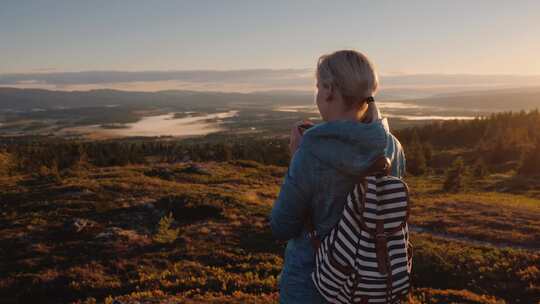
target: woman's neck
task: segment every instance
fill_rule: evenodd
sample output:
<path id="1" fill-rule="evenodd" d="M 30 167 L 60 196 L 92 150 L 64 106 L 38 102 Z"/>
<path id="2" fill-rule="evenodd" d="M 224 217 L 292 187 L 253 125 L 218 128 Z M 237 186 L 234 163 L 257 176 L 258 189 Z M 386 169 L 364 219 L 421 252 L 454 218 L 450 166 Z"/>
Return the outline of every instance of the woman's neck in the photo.
<path id="1" fill-rule="evenodd" d="M 344 112 L 339 115 L 334 119 L 336 120 L 349 120 L 357 122 L 362 122 L 366 118 L 368 106 L 365 104 L 359 109 L 354 109 L 350 111 Z"/>

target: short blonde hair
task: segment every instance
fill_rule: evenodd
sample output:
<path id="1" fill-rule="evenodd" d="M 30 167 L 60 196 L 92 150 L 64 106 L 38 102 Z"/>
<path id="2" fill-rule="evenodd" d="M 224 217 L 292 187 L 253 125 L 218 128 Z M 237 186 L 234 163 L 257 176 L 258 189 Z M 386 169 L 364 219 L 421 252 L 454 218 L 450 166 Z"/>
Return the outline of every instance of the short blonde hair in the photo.
<path id="1" fill-rule="evenodd" d="M 317 65 L 316 74 L 317 79 L 323 86 L 337 89 L 343 98 L 345 105 L 347 111 L 352 109 L 355 104 L 362 105 L 369 97 L 373 97 L 376 93 L 379 85 L 378 81 L 378 77 L 373 64 L 366 55 L 358 51 L 352 50 L 340 50 L 332 53 L 323 55 L 319 57 Z M 368 113 L 374 110 L 368 108 Z"/>

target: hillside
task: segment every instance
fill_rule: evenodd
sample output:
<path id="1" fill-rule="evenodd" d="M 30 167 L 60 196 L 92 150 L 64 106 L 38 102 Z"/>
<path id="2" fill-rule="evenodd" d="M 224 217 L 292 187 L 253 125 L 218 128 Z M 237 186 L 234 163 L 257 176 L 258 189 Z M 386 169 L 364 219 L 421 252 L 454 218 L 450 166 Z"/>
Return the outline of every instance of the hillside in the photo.
<path id="1" fill-rule="evenodd" d="M 57 91 L 38 89 L 23 89 L 4 87 L 0 87 L 0 107 L 5 110 L 28 111 L 34 109 L 45 109 L 103 107 L 113 105 L 117 106 L 173 107 L 180 109 L 188 109 L 209 107 L 213 108 L 233 105 L 238 103 L 244 106 L 250 104 L 254 107 L 275 104 L 293 104 L 311 101 L 312 97 L 311 93 L 293 92 L 277 92 L 273 93 L 267 92 L 253 93 L 206 92 L 182 90 L 172 90 L 153 92 L 147 92 L 125 91 L 106 89 L 82 91 Z"/>
<path id="2" fill-rule="evenodd" d="M 58 172 L 43 170 L 34 174 L 3 175 L 0 180 L 3 191 L 0 195 L 1 210 L 0 219 L 0 296 L 4 303 L 30 302 L 49 303 L 71 302 L 88 303 L 117 300 L 121 303 L 155 303 L 166 301 L 173 303 L 269 303 L 277 301 L 277 280 L 283 261 L 284 244 L 272 238 L 267 218 L 287 168 L 249 161 L 208 162 L 201 163 L 157 163 L 148 165 L 104 166 L 85 165 Z M 441 178 L 427 176 L 407 178 L 412 191 L 412 216 L 413 231 L 415 303 L 518 303 L 531 303 L 540 296 L 540 238 L 540 199 L 521 195 L 476 189 L 471 193 L 451 194 L 440 192 Z"/>
<path id="3" fill-rule="evenodd" d="M 313 93 L 301 91 L 264 91 L 249 93 L 241 93 L 204 91 L 172 90 L 149 92 L 124 91 L 108 89 L 81 91 L 57 91 L 38 89 L 23 89 L 4 87 L 0 87 L 0 106 L 5 109 L 29 111 L 36 108 L 44 109 L 92 107 L 101 107 L 113 105 L 122 106 L 140 106 L 192 108 L 240 105 L 244 107 L 266 107 L 277 104 L 284 105 L 312 104 Z M 498 88 L 439 94 L 434 91 L 429 94 L 434 96 L 414 99 L 400 98 L 396 101 L 428 106 L 486 111 L 516 111 L 540 108 L 540 87 L 524 87 L 522 88 L 502 89 Z M 411 89 L 394 89 L 390 88 L 382 91 L 378 98 L 385 101 L 392 101 L 396 96 L 423 95 Z"/>
<path id="4" fill-rule="evenodd" d="M 284 243 L 272 239 L 268 216 L 286 172 L 290 157 L 287 151 L 288 137 L 246 135 L 235 138 L 221 135 L 181 140 L 153 138 L 97 141 L 82 141 L 34 136 L 1 138 L 0 143 L 0 284 L 1 303 L 37 302 L 42 303 L 110 303 L 114 300 L 125 303 L 276 303 L 278 294 L 277 281 L 283 262 Z M 406 181 L 411 189 L 413 260 L 414 303 L 535 303 L 540 297 L 540 151 L 539 111 L 498 113 L 484 119 L 435 123 L 402 129 L 395 133 L 404 147 L 407 160 Z"/>
<path id="5" fill-rule="evenodd" d="M 467 109 L 481 111 L 491 111 L 495 112 L 502 111 L 511 111 L 528 110 L 540 108 L 540 87 L 525 87 L 527 88 L 504 89 L 496 89 L 453 93 L 449 94 L 441 94 L 432 97 L 406 101 L 420 105 L 437 107 Z"/>
<path id="6" fill-rule="evenodd" d="M 174 90 L 153 92 L 135 92 L 112 90 L 68 91 L 53 91 L 33 89 L 0 88 L 0 130 L 3 136 L 47 135 L 70 138 L 93 139 L 116 138 L 132 136 L 149 136 L 138 127 L 145 128 L 145 119 L 155 119 L 163 129 L 154 128 L 152 136 L 190 136 L 189 131 L 182 134 L 182 130 L 189 130 L 188 121 L 194 121 L 192 117 L 200 116 L 199 123 L 206 121 L 206 129 L 224 129 L 224 135 L 255 133 L 267 135 L 288 134 L 288 126 L 298 119 L 310 119 L 316 123 L 321 120 L 313 100 L 313 94 L 309 92 L 287 91 L 265 91 L 250 93 L 202 92 Z M 434 121 L 441 121 L 459 118 L 467 120 L 497 112 L 534 109 L 540 107 L 540 88 L 528 88 L 485 91 L 475 91 L 441 95 L 426 98 L 403 100 L 387 100 L 392 94 L 382 92 L 379 97 L 383 114 L 388 117 L 393 130 L 428 124 Z M 224 119 L 204 120 L 203 115 L 216 115 L 234 110 L 236 114 Z M 174 115 L 175 122 L 165 120 L 163 115 Z"/>

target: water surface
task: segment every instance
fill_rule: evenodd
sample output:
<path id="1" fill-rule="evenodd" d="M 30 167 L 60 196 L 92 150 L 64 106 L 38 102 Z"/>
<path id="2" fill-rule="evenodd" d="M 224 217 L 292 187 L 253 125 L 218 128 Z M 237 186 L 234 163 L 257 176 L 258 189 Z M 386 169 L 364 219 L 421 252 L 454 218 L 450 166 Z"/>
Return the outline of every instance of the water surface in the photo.
<path id="1" fill-rule="evenodd" d="M 95 125 L 65 129 L 65 132 L 72 133 L 91 133 L 103 137 L 119 137 L 142 136 L 186 136 L 203 135 L 224 130 L 222 124 L 222 119 L 235 116 L 239 113 L 235 110 L 230 111 L 203 115 L 191 117 L 175 118 L 175 113 L 170 113 L 159 115 L 147 116 L 134 123 L 127 123 L 121 128 L 104 128 L 100 125 Z"/>

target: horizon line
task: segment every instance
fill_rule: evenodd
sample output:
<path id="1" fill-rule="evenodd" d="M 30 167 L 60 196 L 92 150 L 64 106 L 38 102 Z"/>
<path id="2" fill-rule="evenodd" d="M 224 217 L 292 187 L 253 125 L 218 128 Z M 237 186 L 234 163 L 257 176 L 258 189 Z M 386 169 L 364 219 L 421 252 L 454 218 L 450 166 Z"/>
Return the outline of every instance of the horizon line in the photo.
<path id="1" fill-rule="evenodd" d="M 225 72 L 250 72 L 265 71 L 298 72 L 302 71 L 306 72 L 315 70 L 315 68 L 273 68 L 255 67 L 257 68 L 239 69 L 149 69 L 137 70 L 115 69 L 96 69 L 65 71 L 58 71 L 53 68 L 36 69 L 32 71 L 27 71 L 0 73 L 0 77 L 5 76 L 39 75 L 56 74 L 68 74 L 91 73 L 162 73 L 185 72 L 214 72 L 218 73 Z M 501 76 L 534 77 L 540 77 L 540 73 L 532 74 L 502 73 L 485 73 L 463 72 L 446 73 L 442 72 L 380 72 L 377 74 L 381 77 L 406 76 Z"/>

